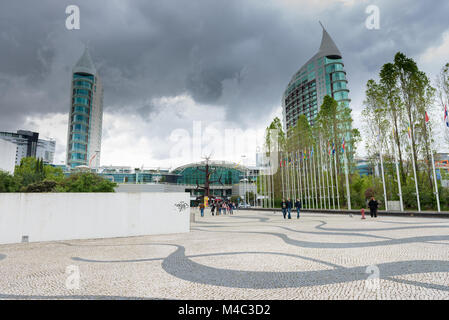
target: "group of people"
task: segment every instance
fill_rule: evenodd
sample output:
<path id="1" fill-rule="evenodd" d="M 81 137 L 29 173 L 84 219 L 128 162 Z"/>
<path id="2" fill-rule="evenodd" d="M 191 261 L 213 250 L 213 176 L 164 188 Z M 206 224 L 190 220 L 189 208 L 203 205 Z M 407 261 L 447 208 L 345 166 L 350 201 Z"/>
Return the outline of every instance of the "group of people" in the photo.
<path id="1" fill-rule="evenodd" d="M 216 213 L 216 215 L 227 214 L 233 215 L 233 212 L 236 207 L 234 202 L 227 201 L 223 201 L 215 200 L 217 201 L 213 201 L 210 203 L 211 213 L 213 217 Z M 205 207 L 204 203 L 200 203 L 199 207 L 201 213 L 201 217 L 204 217 L 204 213 Z"/>
<path id="2" fill-rule="evenodd" d="M 300 217 L 300 211 L 302 207 L 301 202 L 298 198 L 295 202 L 294 205 L 292 201 L 289 197 L 286 202 L 286 200 L 284 199 L 282 199 L 281 206 L 284 219 L 289 218 L 287 219 L 291 219 L 291 212 L 293 208 L 293 206 L 295 207 L 297 214 L 297 219 L 301 218 Z"/>

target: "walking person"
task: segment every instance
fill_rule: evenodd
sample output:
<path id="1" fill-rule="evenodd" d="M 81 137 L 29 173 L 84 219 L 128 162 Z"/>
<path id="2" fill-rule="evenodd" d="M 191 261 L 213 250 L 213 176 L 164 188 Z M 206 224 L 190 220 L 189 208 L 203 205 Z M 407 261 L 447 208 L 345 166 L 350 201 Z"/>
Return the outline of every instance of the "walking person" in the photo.
<path id="1" fill-rule="evenodd" d="M 301 218 L 300 217 L 300 212 L 301 206 L 302 208 L 301 201 L 298 199 L 296 199 L 295 206 L 297 213 L 297 219 Z"/>
<path id="2" fill-rule="evenodd" d="M 282 212 L 284 219 L 286 219 L 287 207 L 287 203 L 284 198 L 283 200 L 282 198 L 282 200 L 281 204 Z"/>
<path id="3" fill-rule="evenodd" d="M 370 209 L 370 213 L 371 217 L 373 217 L 377 218 L 378 201 L 376 199 L 375 201 L 374 195 L 369 202 L 368 205 Z"/>
<path id="4" fill-rule="evenodd" d="M 215 204 L 213 201 L 211 205 L 211 211 L 213 217 L 214 215 L 215 208 Z"/>
<path id="5" fill-rule="evenodd" d="M 288 219 L 291 219 L 291 214 L 292 206 L 293 206 L 292 202 L 290 198 L 288 198 L 287 205 L 288 215 Z"/>
<path id="6" fill-rule="evenodd" d="M 205 207 L 203 202 L 201 202 L 199 206 L 201 214 L 201 217 L 204 217 L 204 209 Z"/>

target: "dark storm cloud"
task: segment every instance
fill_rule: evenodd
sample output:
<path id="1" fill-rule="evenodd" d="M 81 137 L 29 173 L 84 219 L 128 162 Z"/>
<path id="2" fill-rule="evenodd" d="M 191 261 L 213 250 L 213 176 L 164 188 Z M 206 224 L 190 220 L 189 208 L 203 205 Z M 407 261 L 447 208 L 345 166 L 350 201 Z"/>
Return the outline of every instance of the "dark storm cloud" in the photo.
<path id="1" fill-rule="evenodd" d="M 151 114 L 159 111 L 151 102 L 151 98 L 177 95 L 187 92 L 198 102 L 225 106 L 229 116 L 246 126 L 279 105 L 283 90 L 293 74 L 318 50 L 321 38 L 321 31 L 318 20 L 323 22 L 343 54 L 353 96 L 361 98 L 367 78 L 375 76 L 380 66 L 393 58 L 394 53 L 400 50 L 411 56 L 420 55 L 427 47 L 439 44 L 443 32 L 448 28 L 446 15 L 449 10 L 449 2 L 444 0 L 429 3 L 425 1 L 373 1 L 381 10 L 381 29 L 373 31 L 365 28 L 367 2 L 356 2 L 351 6 L 340 3 L 314 7 L 312 1 L 294 2 L 290 8 L 278 1 L 225 0 L 103 1 L 31 1 L 2 1 L 0 5 L 0 109 L 1 113 L 0 130 L 13 130 L 19 128 L 25 115 L 68 112 L 70 70 L 83 51 L 82 44 L 88 45 L 104 83 L 106 110 L 117 112 L 123 110 L 140 114 L 151 121 Z M 71 31 L 65 29 L 65 7 L 76 3 L 81 9 L 81 30 Z"/>

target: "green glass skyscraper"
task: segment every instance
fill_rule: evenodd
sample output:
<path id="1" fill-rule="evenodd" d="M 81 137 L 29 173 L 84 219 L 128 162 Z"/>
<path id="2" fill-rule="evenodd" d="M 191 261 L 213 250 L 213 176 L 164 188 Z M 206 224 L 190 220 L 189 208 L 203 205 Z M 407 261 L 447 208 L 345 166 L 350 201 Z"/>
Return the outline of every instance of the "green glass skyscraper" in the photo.
<path id="1" fill-rule="evenodd" d="M 67 166 L 72 168 L 82 165 L 88 166 L 92 168 L 96 168 L 100 166 L 101 139 L 102 135 L 103 103 L 103 89 L 101 81 L 87 48 L 84 53 L 75 66 L 72 71 L 71 88 L 71 99 L 69 117 L 69 123 L 67 145 L 67 157 L 66 162 Z"/>
<path id="2" fill-rule="evenodd" d="M 318 52 L 295 73 L 284 92 L 282 102 L 284 131 L 286 131 L 295 126 L 299 115 L 304 114 L 312 126 L 323 101 L 324 96 L 328 95 L 334 98 L 338 103 L 340 107 L 349 107 L 350 100 L 348 96 L 349 91 L 341 53 L 328 33 L 322 25 L 323 31 L 321 44 Z"/>

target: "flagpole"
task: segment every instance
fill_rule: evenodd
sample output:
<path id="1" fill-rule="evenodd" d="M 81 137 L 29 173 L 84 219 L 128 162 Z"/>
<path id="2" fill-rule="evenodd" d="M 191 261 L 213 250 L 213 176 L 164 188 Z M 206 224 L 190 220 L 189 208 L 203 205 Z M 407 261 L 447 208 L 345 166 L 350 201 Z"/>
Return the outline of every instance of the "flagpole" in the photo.
<path id="1" fill-rule="evenodd" d="M 334 150 L 334 156 L 333 154 L 334 160 L 334 167 L 336 180 L 336 184 L 337 202 L 338 210 L 340 210 L 339 192 L 339 188 L 338 173 L 337 169 L 336 154 L 336 150 Z M 335 146 L 336 148 L 336 145 Z"/>
<path id="2" fill-rule="evenodd" d="M 288 190 L 288 174 L 287 167 L 288 169 L 287 155 L 285 155 L 284 158 L 284 168 L 285 190 L 285 196 L 288 200 L 289 195 Z"/>
<path id="3" fill-rule="evenodd" d="M 348 169 L 348 165 L 347 154 L 345 150 L 343 150 L 344 159 L 345 171 L 346 186 L 347 196 L 347 200 L 348 210 L 351 210 L 351 203 L 350 192 L 349 183 L 349 179 L 348 174 L 349 176 Z"/>
<path id="4" fill-rule="evenodd" d="M 260 179 L 261 188 L 260 190 L 263 198 L 260 204 L 261 204 L 262 208 L 266 208 L 266 202 L 267 190 L 266 186 L 267 182 L 267 178 L 266 166 L 267 158 L 265 152 L 263 152 L 263 155 L 262 160 L 263 158 L 262 167 L 262 175 Z"/>
<path id="5" fill-rule="evenodd" d="M 302 190 L 302 185 L 301 172 L 300 167 L 301 169 L 300 160 L 300 159 L 298 155 L 298 151 L 296 151 L 296 156 L 298 165 L 297 172 L 298 180 L 297 178 L 298 184 L 298 190 L 299 196 L 298 196 L 301 202 L 301 204 L 303 203 Z"/>
<path id="6" fill-rule="evenodd" d="M 314 206 L 317 210 L 318 208 L 318 199 L 316 187 L 317 183 L 316 182 L 315 163 L 314 158 L 314 149 L 312 145 L 311 156 L 310 154 L 311 159 L 312 177 L 312 188 L 314 200 Z"/>
<path id="7" fill-rule="evenodd" d="M 421 212 L 421 209 L 419 195 L 419 191 L 417 177 L 416 169 L 416 165 L 414 157 L 414 148 L 411 135 L 412 133 L 409 126 L 409 138 L 412 149 L 412 162 L 414 174 L 415 185 L 417 200 L 418 212 Z"/>
<path id="8" fill-rule="evenodd" d="M 271 206 L 272 193 L 271 178 L 271 157 L 270 157 L 268 162 L 268 166 L 267 171 L 268 171 L 267 188 L 267 196 L 268 194 L 267 203 L 267 208 L 270 208 Z"/>
<path id="9" fill-rule="evenodd" d="M 329 154 L 328 152 L 328 159 L 330 171 L 331 185 L 332 199 L 333 207 L 334 211 L 336 209 L 335 204 L 334 184 L 333 179 L 332 159 L 331 156 L 332 152 L 331 150 Z M 329 171 L 328 174 L 329 176 Z M 329 146 L 330 148 L 330 145 Z"/>
<path id="10" fill-rule="evenodd" d="M 293 156 L 293 152 L 290 153 L 291 159 L 291 170 L 292 184 L 291 182 L 292 190 L 292 202 L 294 197 L 295 199 L 296 195 L 296 187 L 295 189 L 296 183 L 296 178 L 294 174 L 295 170 L 295 164 Z"/>
<path id="11" fill-rule="evenodd" d="M 292 155 L 293 164 L 292 168 L 293 184 L 293 198 L 296 199 L 297 197 L 297 183 L 298 185 L 296 174 L 296 158 L 294 156 L 294 152 L 292 152 L 291 157 Z"/>
<path id="12" fill-rule="evenodd" d="M 265 189 L 265 197 L 264 202 L 265 208 L 268 208 L 269 198 L 269 188 L 268 190 L 269 182 L 269 170 L 268 163 L 269 165 L 269 161 L 268 158 L 266 162 L 265 173 L 265 178 L 264 176 L 265 185 L 264 183 Z"/>
<path id="13" fill-rule="evenodd" d="M 286 195 L 287 199 L 290 198 L 290 190 L 289 173 L 289 162 L 288 153 L 287 151 L 286 158 L 285 172 L 286 176 Z"/>
<path id="14" fill-rule="evenodd" d="M 319 143 L 319 151 L 320 159 L 321 175 L 322 181 L 323 199 L 324 209 L 327 209 L 326 196 L 326 191 L 324 175 L 323 157 L 322 150 L 322 143 L 321 138 L 320 136 Z"/>
<path id="15" fill-rule="evenodd" d="M 305 174 L 306 172 L 307 186 L 307 190 L 309 206 L 309 209 L 313 208 L 312 197 L 311 187 L 312 181 L 310 178 L 311 173 L 310 166 L 310 157 L 308 155 L 309 153 L 306 148 L 306 157 L 305 161 L 306 165 L 306 169 Z"/>
<path id="16" fill-rule="evenodd" d="M 393 155 L 394 153 L 396 171 L 398 183 L 398 189 L 400 201 L 400 209 L 402 213 L 404 210 L 402 194 L 402 190 L 401 183 L 399 168 L 398 160 L 396 152 L 395 143 L 394 139 L 392 144 L 393 148 Z M 395 137 L 395 132 L 393 127 L 393 140 Z"/>
<path id="17" fill-rule="evenodd" d="M 330 194 L 329 177 L 329 168 L 326 159 L 326 153 L 321 153 L 325 155 L 324 159 L 323 160 L 324 163 L 323 168 L 324 171 L 324 164 L 326 168 L 326 183 L 328 206 L 329 210 L 331 209 Z M 323 170 L 323 174 L 324 176 L 324 172 Z M 323 149 L 324 151 L 324 148 Z"/>
<path id="18" fill-rule="evenodd" d="M 435 164 L 433 152 L 433 150 L 431 150 L 431 159 L 433 168 L 433 172 L 435 185 L 435 192 L 437 203 L 437 207 L 439 213 L 440 211 L 440 203 L 438 189 L 437 179 L 436 175 Z M 440 171 L 441 173 L 441 170 Z"/>
<path id="19" fill-rule="evenodd" d="M 291 199 L 295 198 L 294 197 L 295 187 L 294 189 L 295 183 L 295 177 L 293 175 L 293 170 L 294 164 L 293 160 L 292 153 L 290 153 L 290 169 L 289 171 L 291 179 L 290 177 L 290 179 Z"/>
<path id="20" fill-rule="evenodd" d="M 281 152 L 281 159 L 280 163 L 281 167 L 281 182 L 282 188 L 281 186 L 282 192 L 282 198 L 285 199 L 284 186 L 284 175 L 283 171 L 284 173 L 283 167 L 284 169 L 283 162 L 283 152 Z"/>
<path id="21" fill-rule="evenodd" d="M 321 184 L 321 177 L 319 167 L 319 160 L 320 152 L 318 147 L 316 158 L 316 164 L 318 171 L 317 169 L 318 181 L 318 186 L 317 191 L 319 191 L 319 197 L 320 209 L 323 209 L 323 205 L 322 200 L 323 200 Z M 318 193 L 317 194 L 318 196 Z"/>
<path id="22" fill-rule="evenodd" d="M 386 188 L 384 172 L 383 159 L 382 149 L 382 145 L 380 145 L 379 152 L 380 159 L 381 165 L 381 169 L 383 185 L 384 196 L 385 206 L 385 210 L 388 211 L 388 206 L 387 197 Z"/>
<path id="23" fill-rule="evenodd" d="M 309 150 L 309 154 L 310 176 L 310 195 L 312 202 L 312 208 L 314 209 L 318 209 L 318 207 L 316 205 L 315 189 L 315 185 L 313 179 L 313 161 L 312 157 L 313 155 L 312 150 Z"/>
<path id="24" fill-rule="evenodd" d="M 434 157 L 432 147 L 430 146 L 431 157 L 433 172 L 435 187 L 435 194 L 437 202 L 437 209 L 439 213 L 440 211 L 440 203 L 438 189 L 437 179 L 436 174 Z M 425 114 L 425 122 L 426 130 L 428 129 L 427 126 L 429 119 L 426 111 Z"/>
<path id="25" fill-rule="evenodd" d="M 271 158 L 270 161 L 270 165 L 271 189 L 271 203 L 273 209 L 275 206 L 275 192 L 274 175 L 273 170 L 271 162 Z M 276 165 L 277 167 L 277 164 Z"/>
<path id="26" fill-rule="evenodd" d="M 309 205 L 307 193 L 308 189 L 308 183 L 306 173 L 306 168 L 305 153 L 301 152 L 301 159 L 303 163 L 302 167 L 302 171 L 304 184 L 304 193 L 306 204 L 306 208 L 309 209 Z"/>

